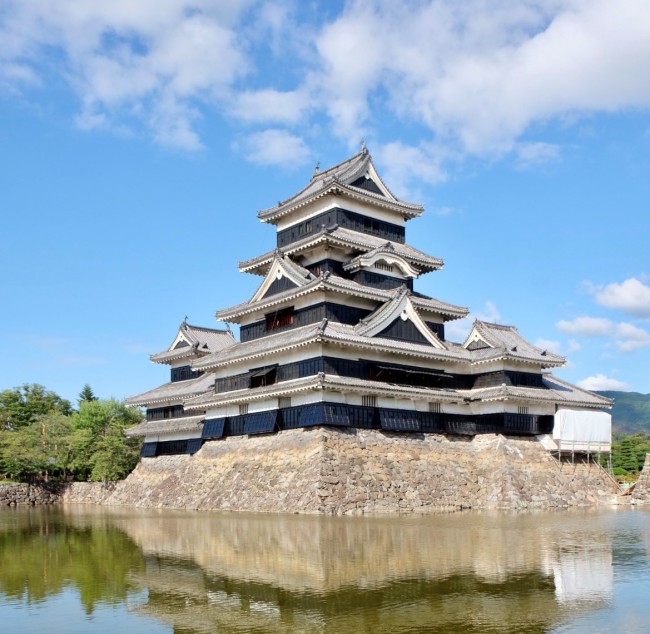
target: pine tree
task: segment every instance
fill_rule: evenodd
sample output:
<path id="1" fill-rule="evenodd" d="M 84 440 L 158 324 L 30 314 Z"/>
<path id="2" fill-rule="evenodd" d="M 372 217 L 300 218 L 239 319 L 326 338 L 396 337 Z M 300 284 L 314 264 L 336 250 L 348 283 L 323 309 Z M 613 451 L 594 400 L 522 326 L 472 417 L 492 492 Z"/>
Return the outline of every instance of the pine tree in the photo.
<path id="1" fill-rule="evenodd" d="M 78 401 L 80 405 L 83 402 L 88 402 L 94 401 L 98 400 L 89 384 L 85 384 L 79 394 Z"/>

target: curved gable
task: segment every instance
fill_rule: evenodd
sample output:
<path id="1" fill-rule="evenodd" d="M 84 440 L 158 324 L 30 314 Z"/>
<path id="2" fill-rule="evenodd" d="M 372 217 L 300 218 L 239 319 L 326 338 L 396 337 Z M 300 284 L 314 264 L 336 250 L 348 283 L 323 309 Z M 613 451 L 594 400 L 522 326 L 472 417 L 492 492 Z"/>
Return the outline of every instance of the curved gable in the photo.
<path id="1" fill-rule="evenodd" d="M 421 318 L 411 301 L 409 292 L 404 286 L 395 297 L 378 309 L 367 318 L 359 322 L 355 329 L 357 333 L 367 337 L 383 337 L 411 341 L 415 343 L 427 343 L 439 349 L 446 349 L 444 345 Z"/>
<path id="2" fill-rule="evenodd" d="M 421 272 L 414 267 L 403 257 L 397 253 L 391 242 L 387 242 L 386 244 L 355 258 L 344 266 L 344 270 L 353 272 L 365 268 L 376 268 L 381 269 L 376 265 L 382 263 L 387 266 L 392 267 L 394 266 L 398 268 L 404 278 L 411 279 L 418 277 Z"/>
<path id="3" fill-rule="evenodd" d="M 305 286 L 315 278 L 310 272 L 299 266 L 279 252 L 278 252 L 264 280 L 255 293 L 249 301 L 250 303 L 259 301 L 265 297 L 293 288 Z"/>

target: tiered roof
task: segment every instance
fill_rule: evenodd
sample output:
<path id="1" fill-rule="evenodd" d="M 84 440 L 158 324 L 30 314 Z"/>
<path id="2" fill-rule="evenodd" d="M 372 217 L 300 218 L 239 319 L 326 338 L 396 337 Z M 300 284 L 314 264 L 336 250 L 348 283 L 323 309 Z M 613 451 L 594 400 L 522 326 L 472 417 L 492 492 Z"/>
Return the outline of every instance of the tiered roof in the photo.
<path id="1" fill-rule="evenodd" d="M 226 348 L 237 342 L 230 329 L 214 329 L 190 325 L 185 319 L 181 324 L 175 338 L 166 350 L 151 355 L 150 359 L 156 363 L 172 364 L 177 361 L 185 359 L 189 360 L 210 354 Z"/>
<path id="2" fill-rule="evenodd" d="M 214 354 L 231 347 L 236 344 L 236 340 L 230 330 L 205 328 L 188 324 L 185 319 L 180 325 L 176 335 L 168 349 L 150 356 L 153 362 L 171 365 L 185 362 L 189 365 L 196 360 Z M 140 394 L 132 396 L 126 399 L 127 405 L 154 407 L 177 403 L 214 389 L 214 376 L 208 374 L 184 380 L 168 382 L 158 387 Z"/>
<path id="3" fill-rule="evenodd" d="M 127 436 L 154 436 L 159 434 L 180 433 L 188 432 L 193 433 L 201 432 L 206 415 L 204 414 L 192 416 L 186 416 L 181 418 L 167 419 L 156 421 L 146 421 L 124 431 Z"/>
<path id="4" fill-rule="evenodd" d="M 564 357 L 535 346 L 521 336 L 515 326 L 501 325 L 475 319 L 471 332 L 463 344 L 463 348 L 470 350 L 472 354 L 472 363 L 477 364 L 506 358 L 526 363 L 539 364 L 543 368 L 563 366 L 566 361 Z"/>
<path id="5" fill-rule="evenodd" d="M 332 392 L 427 402 L 463 404 L 492 401 L 553 404 L 599 409 L 610 405 L 610 401 L 541 372 L 565 364 L 564 357 L 536 346 L 522 337 L 515 327 L 475 320 L 467 338 L 461 344 L 445 340 L 443 323 L 468 316 L 468 309 L 412 291 L 414 277 L 443 268 L 443 261 L 399 241 L 404 233 L 380 222 L 371 229 L 384 237 L 363 233 L 364 220 L 391 217 L 398 225 L 421 214 L 423 207 L 395 198 L 377 172 L 365 145 L 358 154 L 326 170 L 316 170 L 307 186 L 286 200 L 257 214 L 262 221 L 279 225 L 283 234 L 279 242 L 306 230 L 306 217 L 326 217 L 321 211 L 342 204 L 340 198 L 363 203 L 327 217 L 347 222 L 346 212 L 365 216 L 355 230 L 337 225 L 315 228 L 317 232 L 238 264 L 240 271 L 263 275 L 262 283 L 248 300 L 216 312 L 217 319 L 248 327 L 246 341 L 236 342 L 231 332 L 182 324 L 169 349 L 151 356 L 151 361 L 178 366 L 185 359 L 199 377 L 167 384 L 128 399 L 130 405 L 184 404 L 184 416 L 170 420 L 146 422 L 131 430 L 133 434 L 155 435 L 164 431 L 199 432 L 207 409 L 254 402 L 273 403 L 273 399 L 299 394 Z M 349 373 L 377 378 L 377 367 L 384 381 L 322 373 L 258 386 L 260 366 L 273 368 L 280 355 L 291 363 L 328 355 L 347 361 L 361 358 L 370 364 L 367 376 L 356 366 Z M 254 377 L 256 387 L 215 393 L 215 372 L 222 379 L 237 378 L 225 384 L 240 386 Z M 347 323 L 327 319 L 301 326 L 293 318 L 298 312 L 305 321 L 319 318 L 326 312 Z M 421 375 L 434 376 L 433 387 L 423 387 Z M 287 321 L 268 319 L 276 313 L 291 317 Z M 323 267 L 329 270 L 317 274 L 305 267 Z M 397 384 L 387 381 L 401 379 L 400 373 L 410 378 Z"/>
<path id="6" fill-rule="evenodd" d="M 183 381 L 169 382 L 153 389 L 134 396 L 129 397 L 126 402 L 130 405 L 135 406 L 157 406 L 184 400 L 206 392 L 214 387 L 214 376 L 210 374 L 206 374 L 201 376 Z"/>
<path id="7" fill-rule="evenodd" d="M 355 252 L 355 258 L 359 254 L 366 255 L 374 250 L 390 248 L 395 255 L 403 259 L 410 265 L 422 273 L 443 269 L 444 263 L 442 259 L 427 254 L 410 245 L 397 242 L 351 230 L 343 227 L 334 226 L 321 228 L 320 232 L 292 243 L 283 248 L 282 252 L 287 256 L 296 256 L 305 251 L 316 248 L 337 247 Z M 261 255 L 239 263 L 239 271 L 265 275 L 275 257 L 277 248 Z"/>
<path id="8" fill-rule="evenodd" d="M 403 292 L 399 289 L 382 289 L 363 285 L 351 280 L 327 272 L 319 276 L 306 279 L 298 286 L 279 293 L 254 299 L 260 295 L 257 291 L 251 299 L 226 309 L 219 310 L 216 314 L 217 319 L 227 322 L 231 321 L 235 322 L 242 316 L 264 310 L 269 310 L 275 306 L 285 303 L 290 299 L 294 300 L 316 292 L 328 291 L 342 295 L 360 298 L 383 303 L 392 301 L 397 293 Z M 419 310 L 438 313 L 448 320 L 464 317 L 468 314 L 468 309 L 408 291 L 410 302 Z"/>
<path id="9" fill-rule="evenodd" d="M 205 370 L 218 368 L 246 361 L 256 361 L 275 352 L 284 352 L 301 347 L 328 342 L 358 350 L 379 351 L 393 355 L 404 356 L 435 361 L 456 361 L 474 365 L 491 361 L 507 359 L 544 368 L 562 366 L 565 362 L 563 357 L 543 351 L 519 337 L 521 349 L 504 346 L 493 347 L 473 350 L 436 338 L 434 342 L 426 344 L 387 338 L 363 333 L 363 325 L 348 325 L 324 319 L 321 323 L 308 325 L 244 342 L 218 353 L 197 360 L 192 366 L 197 369 Z M 380 307 L 374 317 L 370 316 L 363 324 L 373 324 L 380 319 L 385 307 Z"/>
<path id="10" fill-rule="evenodd" d="M 186 409 L 190 410 L 260 401 L 281 396 L 292 396 L 316 390 L 365 395 L 369 394 L 399 399 L 415 399 L 445 403 L 501 401 L 519 402 L 557 403 L 570 407 L 583 407 L 599 409 L 611 407 L 611 400 L 580 388 L 549 375 L 544 375 L 543 382 L 546 389 L 521 386 L 512 386 L 504 385 L 484 388 L 454 389 L 409 386 L 323 373 L 257 388 L 255 390 L 243 389 L 220 393 L 208 392 L 187 402 Z"/>
<path id="11" fill-rule="evenodd" d="M 381 179 L 375 168 L 365 144 L 358 154 L 324 171 L 316 170 L 307 186 L 291 197 L 270 208 L 258 212 L 258 217 L 265 222 L 275 223 L 283 217 L 310 203 L 329 195 L 338 195 L 351 199 L 370 203 L 374 206 L 386 208 L 399 213 L 406 220 L 419 216 L 423 211 L 422 205 L 405 202 L 395 197 Z"/>

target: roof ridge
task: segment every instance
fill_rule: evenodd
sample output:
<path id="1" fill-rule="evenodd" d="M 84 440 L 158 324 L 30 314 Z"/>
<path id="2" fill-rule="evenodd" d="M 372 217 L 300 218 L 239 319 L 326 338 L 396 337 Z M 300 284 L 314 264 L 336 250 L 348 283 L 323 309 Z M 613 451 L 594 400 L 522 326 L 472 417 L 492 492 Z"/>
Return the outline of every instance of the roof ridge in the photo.
<path id="1" fill-rule="evenodd" d="M 357 153 L 350 157 L 341 161 L 340 162 L 321 171 L 322 170 L 315 171 L 310 180 L 310 182 L 323 177 L 335 171 L 342 166 L 346 164 L 352 164 L 355 160 L 364 155 L 367 155 L 370 159 L 370 155 L 367 149 L 362 149 Z"/>
<path id="2" fill-rule="evenodd" d="M 204 326 L 198 326 L 189 324 L 185 322 L 186 326 L 194 330 L 198 330 L 219 333 L 230 333 L 231 331 L 227 328 L 212 328 Z"/>
<path id="3" fill-rule="evenodd" d="M 490 322 L 476 318 L 475 323 L 504 330 L 513 330 L 518 332 L 517 327 L 513 325 L 499 324 L 495 322 Z"/>

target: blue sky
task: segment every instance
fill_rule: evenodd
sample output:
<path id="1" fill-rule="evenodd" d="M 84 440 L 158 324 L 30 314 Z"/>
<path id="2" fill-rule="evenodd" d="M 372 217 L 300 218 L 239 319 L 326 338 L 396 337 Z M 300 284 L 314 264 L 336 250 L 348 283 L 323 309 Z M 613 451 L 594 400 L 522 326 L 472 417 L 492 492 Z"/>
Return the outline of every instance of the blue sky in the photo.
<path id="1" fill-rule="evenodd" d="M 323 168 L 356 152 L 363 137 L 384 180 L 399 197 L 426 205 L 425 215 L 407 224 L 407 237 L 414 246 L 445 260 L 445 268 L 416 281 L 416 290 L 471 308 L 472 316 L 517 326 L 524 337 L 569 359 L 556 375 L 589 388 L 650 392 L 650 5 L 646 0 L 472 0 L 309 2 L 138 0 L 89 1 L 5 0 L 0 7 L 0 210 L 2 222 L 0 257 L 4 279 L 0 317 L 5 337 L 0 389 L 37 382 L 74 401 L 85 382 L 101 397 L 132 395 L 168 380 L 168 368 L 149 363 L 148 354 L 167 348 L 185 315 L 190 323 L 219 327 L 213 312 L 250 297 L 261 279 L 237 271 L 237 263 L 273 247 L 275 228 L 259 223 L 255 213 L 296 192 L 310 177 L 317 160 Z M 449 338 L 463 339 L 471 324 L 463 320 L 448 327 Z"/>

